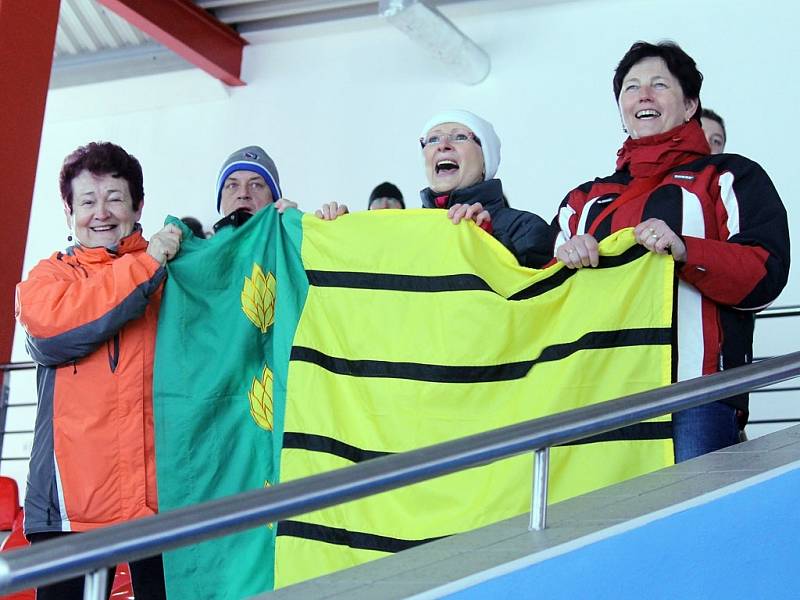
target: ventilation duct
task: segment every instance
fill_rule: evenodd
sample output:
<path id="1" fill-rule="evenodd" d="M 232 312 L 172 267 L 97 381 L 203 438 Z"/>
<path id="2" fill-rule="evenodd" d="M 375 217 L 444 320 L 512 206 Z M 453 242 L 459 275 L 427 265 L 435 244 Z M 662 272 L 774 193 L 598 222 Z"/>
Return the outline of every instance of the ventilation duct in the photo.
<path id="1" fill-rule="evenodd" d="M 430 6 L 423 0 L 380 0 L 379 5 L 380 15 L 426 49 L 444 64 L 449 72 L 458 80 L 469 85 L 477 84 L 484 80 L 490 71 L 490 59 L 487 53 L 459 30 L 456 26 L 434 7 Z"/>

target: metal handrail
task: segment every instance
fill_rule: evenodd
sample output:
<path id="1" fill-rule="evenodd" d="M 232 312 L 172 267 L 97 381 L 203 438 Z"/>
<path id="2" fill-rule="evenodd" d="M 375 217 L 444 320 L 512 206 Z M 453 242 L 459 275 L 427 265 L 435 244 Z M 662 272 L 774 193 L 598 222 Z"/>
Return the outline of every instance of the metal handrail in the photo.
<path id="1" fill-rule="evenodd" d="M 783 306 L 770 306 L 755 314 L 754 316 L 756 320 L 775 318 L 791 317 L 800 316 L 800 305 L 785 305 Z"/>
<path id="2" fill-rule="evenodd" d="M 0 594 L 39 586 L 101 569 L 120 562 L 135 560 L 176 548 L 288 518 L 524 453 L 571 442 L 653 418 L 704 404 L 800 375 L 800 351 L 759 363 L 573 410 L 412 451 L 373 459 L 363 463 L 270 487 L 168 512 L 6 553 L 0 556 Z M 541 486 L 534 497 L 534 502 L 541 502 Z"/>
<path id="3" fill-rule="evenodd" d="M 800 315 L 800 310 L 796 309 L 791 310 L 786 308 L 782 308 L 769 312 L 765 312 L 754 315 L 757 320 L 773 318 L 791 317 Z"/>
<path id="4" fill-rule="evenodd" d="M 30 370 L 35 369 L 36 363 L 32 361 L 26 361 L 24 362 L 18 362 L 4 363 L 0 364 L 0 372 L 7 372 L 25 370 Z"/>

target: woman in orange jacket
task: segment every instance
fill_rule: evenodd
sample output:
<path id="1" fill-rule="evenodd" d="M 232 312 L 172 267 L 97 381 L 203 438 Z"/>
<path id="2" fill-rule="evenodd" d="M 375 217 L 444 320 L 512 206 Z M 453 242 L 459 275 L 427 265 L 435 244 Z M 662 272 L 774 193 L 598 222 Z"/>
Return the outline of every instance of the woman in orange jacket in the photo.
<path id="1" fill-rule="evenodd" d="M 59 176 L 63 207 L 75 244 L 38 263 L 16 289 L 16 315 L 27 334 L 27 348 L 37 365 L 38 406 L 25 503 L 25 532 L 32 543 L 154 514 L 157 510 L 153 430 L 152 375 L 157 319 L 166 262 L 177 254 L 182 232 L 170 224 L 145 241 L 139 223 L 144 201 L 142 172 L 139 162 L 120 147 L 110 143 L 91 143 L 74 151 L 66 158 Z M 161 556 L 131 562 L 131 575 L 137 600 L 165 597 Z M 83 577 L 39 588 L 38 599 L 82 599 Z"/>

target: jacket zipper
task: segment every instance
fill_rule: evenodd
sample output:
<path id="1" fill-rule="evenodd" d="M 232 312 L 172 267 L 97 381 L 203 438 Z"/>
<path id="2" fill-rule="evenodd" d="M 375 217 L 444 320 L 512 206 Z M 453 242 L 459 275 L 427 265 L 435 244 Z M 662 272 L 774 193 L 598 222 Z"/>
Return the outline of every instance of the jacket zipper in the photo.
<path id="1" fill-rule="evenodd" d="M 118 364 L 119 358 L 120 345 L 119 340 L 119 333 L 116 333 L 112 339 L 107 341 L 107 347 L 110 370 L 113 374 L 115 372 Z"/>

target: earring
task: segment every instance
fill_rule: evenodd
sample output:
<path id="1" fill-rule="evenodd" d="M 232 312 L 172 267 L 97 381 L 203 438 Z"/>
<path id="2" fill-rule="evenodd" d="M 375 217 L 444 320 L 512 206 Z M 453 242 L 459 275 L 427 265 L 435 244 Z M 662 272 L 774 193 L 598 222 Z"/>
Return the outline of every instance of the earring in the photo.
<path id="1" fill-rule="evenodd" d="M 623 125 L 622 128 L 623 132 L 627 134 L 628 133 L 629 133 L 625 125 Z"/>
<path id="2" fill-rule="evenodd" d="M 72 235 L 68 235 L 67 237 L 67 241 L 70 242 L 74 239 L 73 238 Z"/>

